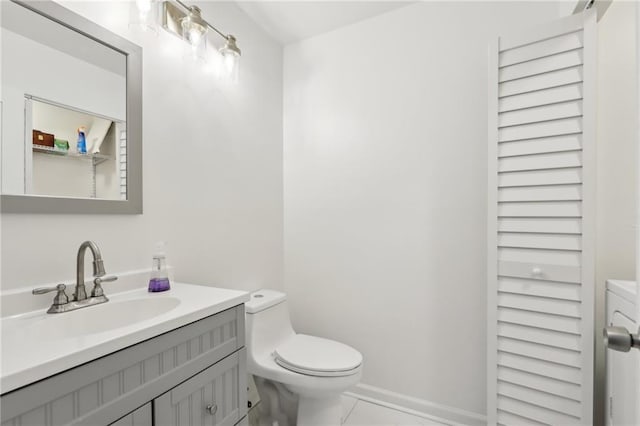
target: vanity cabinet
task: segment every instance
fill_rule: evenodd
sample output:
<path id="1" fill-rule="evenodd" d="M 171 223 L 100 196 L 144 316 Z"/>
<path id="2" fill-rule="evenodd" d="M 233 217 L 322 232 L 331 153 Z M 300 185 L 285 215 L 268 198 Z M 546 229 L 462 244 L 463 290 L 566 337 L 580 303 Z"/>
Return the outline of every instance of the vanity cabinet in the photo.
<path id="1" fill-rule="evenodd" d="M 232 426 L 243 421 L 247 413 L 246 380 L 246 351 L 244 347 L 244 304 L 194 322 L 32 384 L 0 396 L 1 412 L 1 426 L 107 425 L 126 426 L 166 426 L 204 424 L 213 426 L 224 425 Z"/>

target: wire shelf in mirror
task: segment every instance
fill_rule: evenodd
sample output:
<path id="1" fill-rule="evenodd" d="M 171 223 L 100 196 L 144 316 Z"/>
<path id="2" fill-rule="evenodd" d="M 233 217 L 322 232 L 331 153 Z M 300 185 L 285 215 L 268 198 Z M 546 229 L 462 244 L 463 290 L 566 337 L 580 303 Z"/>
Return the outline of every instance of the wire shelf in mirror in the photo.
<path id="1" fill-rule="evenodd" d="M 70 158 L 88 159 L 93 160 L 93 164 L 97 165 L 105 161 L 112 159 L 112 157 L 105 155 L 97 153 L 88 153 L 84 154 L 73 151 L 64 150 L 53 147 L 41 145 L 37 145 L 33 144 L 33 152 L 41 153 L 63 157 Z"/>

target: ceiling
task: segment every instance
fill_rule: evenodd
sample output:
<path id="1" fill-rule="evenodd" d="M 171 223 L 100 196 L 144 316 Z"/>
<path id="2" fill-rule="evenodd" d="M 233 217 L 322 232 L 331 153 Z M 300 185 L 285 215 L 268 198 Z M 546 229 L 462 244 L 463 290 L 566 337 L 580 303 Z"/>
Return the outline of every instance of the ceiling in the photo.
<path id="1" fill-rule="evenodd" d="M 310 0 L 288 1 L 241 1 L 237 3 L 252 19 L 273 37 L 284 45 L 324 33 L 407 5 L 415 1 L 318 1 Z"/>

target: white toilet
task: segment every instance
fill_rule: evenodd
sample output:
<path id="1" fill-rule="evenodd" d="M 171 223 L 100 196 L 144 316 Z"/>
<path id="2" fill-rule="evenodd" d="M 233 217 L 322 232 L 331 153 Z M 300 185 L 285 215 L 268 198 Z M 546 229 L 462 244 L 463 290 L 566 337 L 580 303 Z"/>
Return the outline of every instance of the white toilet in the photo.
<path id="1" fill-rule="evenodd" d="M 341 425 L 341 411 L 340 394 L 344 391 L 358 383 L 362 374 L 362 355 L 356 350 L 344 344 L 327 339 L 295 333 L 290 322 L 289 313 L 285 294 L 274 290 L 265 290 L 252 292 L 250 301 L 245 304 L 246 314 L 247 369 L 249 373 L 256 376 L 256 386 L 261 398 L 261 412 L 269 418 L 266 423 L 272 425 L 275 421 L 280 426 Z"/>

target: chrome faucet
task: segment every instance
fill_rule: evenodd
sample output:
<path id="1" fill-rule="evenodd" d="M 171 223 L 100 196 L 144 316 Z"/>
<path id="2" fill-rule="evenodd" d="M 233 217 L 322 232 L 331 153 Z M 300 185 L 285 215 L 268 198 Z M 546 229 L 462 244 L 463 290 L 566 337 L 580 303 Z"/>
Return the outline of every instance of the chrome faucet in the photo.
<path id="1" fill-rule="evenodd" d="M 93 275 L 95 279 L 103 276 L 106 274 L 101 254 L 99 248 L 93 241 L 85 241 L 80 246 L 77 253 L 76 276 L 76 285 L 72 300 L 79 301 L 87 299 L 87 295 L 84 280 L 84 270 L 85 254 L 88 247 L 93 255 Z"/>
<path id="2" fill-rule="evenodd" d="M 101 284 L 107 282 L 118 280 L 116 276 L 105 277 L 106 274 L 101 254 L 97 245 L 91 241 L 85 241 L 80 246 L 77 253 L 76 276 L 76 285 L 71 301 L 66 294 L 66 286 L 62 284 L 49 288 L 39 288 L 32 291 L 34 295 L 39 294 L 43 294 L 54 291 L 57 292 L 52 305 L 47 312 L 50 313 L 57 313 L 66 312 L 93 305 L 107 302 L 108 298 L 104 294 Z M 87 294 L 84 279 L 84 268 L 85 256 L 87 248 L 90 250 L 93 256 L 93 281 L 94 285 L 89 298 Z"/>

